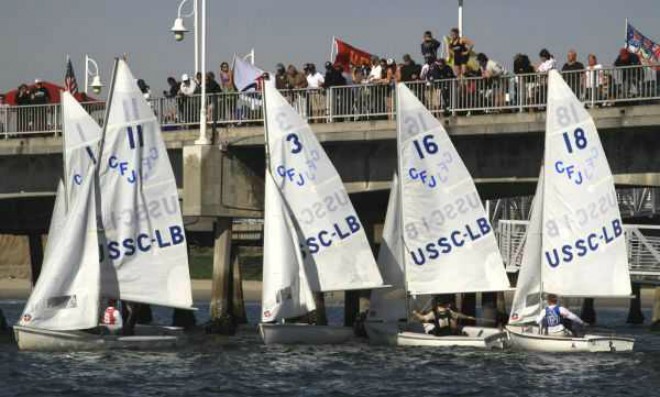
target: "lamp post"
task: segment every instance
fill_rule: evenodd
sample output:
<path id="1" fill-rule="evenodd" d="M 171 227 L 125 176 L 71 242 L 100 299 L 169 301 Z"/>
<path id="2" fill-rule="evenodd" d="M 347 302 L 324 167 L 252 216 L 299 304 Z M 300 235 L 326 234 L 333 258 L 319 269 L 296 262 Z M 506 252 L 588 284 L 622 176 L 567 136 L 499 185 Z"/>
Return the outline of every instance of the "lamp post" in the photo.
<path id="1" fill-rule="evenodd" d="M 459 34 L 460 36 L 464 36 L 463 29 L 463 0 L 458 0 L 458 24 Z"/>
<path id="2" fill-rule="evenodd" d="M 88 90 L 90 86 L 94 93 L 98 95 L 102 91 L 103 85 L 100 80 L 98 64 L 91 58 L 86 54 L 85 57 L 85 94 L 88 94 Z M 92 77 L 92 81 L 91 85 L 89 83 L 89 79 L 90 75 Z M 90 71 L 90 63 L 93 68 L 93 72 Z"/>
<path id="3" fill-rule="evenodd" d="M 182 0 L 179 5 L 177 16 L 171 29 L 175 36 L 175 40 L 182 41 L 187 30 L 183 23 L 183 17 L 194 17 L 195 55 L 195 73 L 200 72 L 202 76 L 201 82 L 200 119 L 200 133 L 199 137 L 194 144 L 211 144 L 206 134 L 206 86 L 205 82 L 206 70 L 206 0 L 193 0 L 193 10 L 187 14 L 182 14 L 183 7 L 188 0 Z M 198 22 L 201 18 L 201 29 L 198 29 Z M 198 7 L 198 1 L 201 1 L 201 7 Z M 198 9 L 201 8 L 201 16 Z"/>

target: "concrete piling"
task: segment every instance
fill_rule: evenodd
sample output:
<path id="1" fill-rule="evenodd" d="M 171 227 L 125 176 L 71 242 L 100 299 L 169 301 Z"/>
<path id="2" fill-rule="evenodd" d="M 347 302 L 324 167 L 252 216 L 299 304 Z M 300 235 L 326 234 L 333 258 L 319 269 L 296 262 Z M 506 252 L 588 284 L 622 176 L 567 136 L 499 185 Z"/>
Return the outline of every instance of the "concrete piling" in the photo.
<path id="1" fill-rule="evenodd" d="M 582 305 L 581 315 L 581 319 L 586 322 L 590 324 L 595 324 L 597 320 L 596 312 L 594 306 L 594 298 L 584 298 Z"/>
<path id="2" fill-rule="evenodd" d="M 242 281 L 242 277 L 240 269 L 240 263 L 238 253 L 238 249 L 235 249 L 234 252 L 232 264 L 232 278 L 231 311 L 234 319 L 237 324 L 247 324 L 247 319 L 243 296 Z"/>
<path id="3" fill-rule="evenodd" d="M 628 318 L 627 319 L 627 323 L 634 324 L 642 324 L 645 318 L 642 312 L 641 307 L 641 285 L 638 283 L 632 283 L 632 290 L 634 297 L 630 302 Z"/>

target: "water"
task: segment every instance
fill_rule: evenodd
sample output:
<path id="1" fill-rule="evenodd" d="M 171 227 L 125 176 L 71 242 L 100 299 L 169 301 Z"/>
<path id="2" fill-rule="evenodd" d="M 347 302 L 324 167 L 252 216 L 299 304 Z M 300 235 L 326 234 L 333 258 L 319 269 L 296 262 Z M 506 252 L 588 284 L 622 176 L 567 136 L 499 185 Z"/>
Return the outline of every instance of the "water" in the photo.
<path id="1" fill-rule="evenodd" d="M 650 333 L 646 327 L 625 326 L 626 309 L 598 309 L 599 324 L 637 337 L 636 351 L 628 354 L 547 354 L 512 352 L 487 352 L 461 349 L 443 350 L 436 349 L 375 347 L 360 343 L 337 346 L 263 346 L 253 325 L 241 331 L 240 335 L 231 338 L 207 336 L 201 344 L 187 347 L 176 352 L 158 353 L 145 352 L 47 353 L 18 352 L 13 345 L 0 344 L 0 396 L 270 396 L 399 396 L 403 395 L 442 396 L 656 396 L 660 394 L 660 334 Z M 11 323 L 18 317 L 24 303 L 3 301 L 0 305 Z M 260 311 L 258 305 L 248 305 L 248 318 L 255 325 Z M 329 308 L 331 321 L 338 322 L 342 315 L 341 308 Z M 170 314 L 168 310 L 155 310 L 155 318 L 166 323 Z M 198 322 L 205 321 L 207 306 L 199 305 Z"/>

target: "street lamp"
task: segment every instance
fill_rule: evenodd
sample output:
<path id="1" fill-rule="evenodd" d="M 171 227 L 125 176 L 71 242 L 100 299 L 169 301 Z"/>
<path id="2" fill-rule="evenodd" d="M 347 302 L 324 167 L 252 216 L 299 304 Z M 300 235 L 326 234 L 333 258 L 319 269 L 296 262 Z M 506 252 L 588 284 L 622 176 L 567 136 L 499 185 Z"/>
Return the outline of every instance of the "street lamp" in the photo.
<path id="1" fill-rule="evenodd" d="M 206 102 L 206 83 L 205 85 L 206 71 L 206 0 L 197 0 L 193 0 L 193 9 L 191 13 L 182 16 L 182 11 L 183 7 L 188 0 L 182 0 L 179 5 L 178 10 L 177 17 L 171 30 L 175 35 L 176 41 L 181 41 L 186 30 L 183 24 L 183 17 L 194 16 L 195 26 L 195 73 L 200 71 L 202 78 L 200 83 L 201 85 L 199 138 L 195 142 L 195 144 L 206 145 L 211 143 L 206 135 L 207 117 Z M 201 17 L 198 12 L 199 8 L 197 2 L 201 1 Z M 201 29 L 198 30 L 198 22 L 201 18 Z M 201 30 L 201 35 L 197 34 Z M 197 40 L 199 35 L 201 39 Z M 201 65 L 201 70 L 198 69 Z"/>
<path id="2" fill-rule="evenodd" d="M 100 79 L 99 72 L 98 64 L 91 58 L 87 55 L 85 55 L 85 94 L 88 94 L 88 88 L 91 86 L 92 90 L 96 95 L 100 94 L 103 87 L 103 85 Z M 90 63 L 95 71 L 91 72 L 89 67 Z M 92 77 L 92 82 L 93 83 L 89 84 L 89 77 Z"/>

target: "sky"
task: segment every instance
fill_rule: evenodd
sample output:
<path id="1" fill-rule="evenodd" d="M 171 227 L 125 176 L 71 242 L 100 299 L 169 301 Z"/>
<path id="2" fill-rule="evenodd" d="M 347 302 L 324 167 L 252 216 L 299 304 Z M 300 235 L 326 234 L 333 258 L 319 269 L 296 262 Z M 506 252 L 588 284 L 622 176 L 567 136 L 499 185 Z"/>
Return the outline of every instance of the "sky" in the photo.
<path id="1" fill-rule="evenodd" d="M 86 52 L 99 63 L 102 81 L 109 85 L 113 57 L 126 53 L 134 75 L 147 81 L 154 94 L 160 94 L 166 85 L 166 78 L 194 72 L 192 20 L 184 21 L 191 31 L 182 42 L 176 42 L 169 30 L 176 16 L 179 0 L 3 0 L 0 15 L 0 93 L 37 78 L 62 83 L 66 56 L 70 54 L 81 91 L 84 83 L 84 57 Z M 419 46 L 423 31 L 430 30 L 439 38 L 457 24 L 457 0 L 327 0 L 207 0 L 208 15 L 207 68 L 217 73 L 221 60 L 230 62 L 234 53 L 245 54 L 255 48 L 257 66 L 272 71 L 277 63 L 300 65 L 311 61 L 319 67 L 329 58 L 332 37 L 336 36 L 364 50 L 399 61 L 403 54 L 410 53 L 417 61 L 421 61 Z M 586 55 L 593 51 L 604 65 L 611 65 L 625 39 L 625 18 L 648 37 L 660 42 L 660 0 L 464 0 L 464 35 L 475 42 L 475 49 L 510 68 L 515 53 L 526 53 L 536 63 L 540 48 L 548 48 L 563 65 L 568 49 L 576 49 L 582 62 L 586 63 Z"/>

